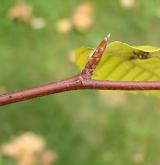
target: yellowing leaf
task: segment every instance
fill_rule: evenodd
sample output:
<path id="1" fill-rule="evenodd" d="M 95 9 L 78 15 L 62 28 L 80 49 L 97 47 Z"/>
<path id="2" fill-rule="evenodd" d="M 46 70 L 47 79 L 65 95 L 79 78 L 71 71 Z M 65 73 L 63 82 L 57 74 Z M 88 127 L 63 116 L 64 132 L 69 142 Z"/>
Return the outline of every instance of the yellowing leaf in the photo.
<path id="1" fill-rule="evenodd" d="M 96 80 L 104 80 L 125 81 L 160 81 L 160 48 L 156 47 L 148 46 L 131 46 L 127 44 L 117 41 L 116 41 L 109 44 L 94 72 L 92 78 Z M 81 70 L 83 69 L 88 60 L 90 55 L 93 50 L 94 49 L 86 48 L 78 48 L 76 52 L 76 63 L 80 69 Z"/>

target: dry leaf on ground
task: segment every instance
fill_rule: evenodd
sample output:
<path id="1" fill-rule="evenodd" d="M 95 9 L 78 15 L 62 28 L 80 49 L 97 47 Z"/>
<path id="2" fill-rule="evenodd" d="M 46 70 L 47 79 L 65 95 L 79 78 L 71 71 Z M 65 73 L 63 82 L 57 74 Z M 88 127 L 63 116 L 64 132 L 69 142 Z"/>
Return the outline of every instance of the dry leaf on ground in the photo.
<path id="1" fill-rule="evenodd" d="M 35 165 L 36 161 L 36 159 L 37 155 L 41 153 L 44 149 L 45 144 L 44 140 L 40 137 L 32 133 L 26 133 L 22 135 L 13 139 L 13 140 L 8 143 L 4 144 L 1 149 L 2 150 L 2 154 L 12 157 L 18 160 L 19 161 L 19 165 Z"/>
<path id="2" fill-rule="evenodd" d="M 1 146 L 1 154 L 8 156 L 17 160 L 18 161 L 18 165 L 36 165 L 38 161 L 39 163 L 41 160 L 43 164 L 41 165 L 50 165 L 57 160 L 57 154 L 53 151 L 47 150 L 46 152 L 45 147 L 45 142 L 43 138 L 38 135 L 31 133 L 27 132 L 29 133 L 25 133 L 15 138 L 9 142 Z"/>
<path id="3" fill-rule="evenodd" d="M 93 15 L 95 8 L 94 4 L 89 2 L 84 2 L 86 3 L 83 3 L 76 7 L 71 17 L 72 18 L 66 18 L 59 20 L 56 24 L 56 28 L 57 32 L 64 34 L 68 33 L 72 30 L 75 29 L 79 31 L 83 31 L 90 28 L 92 25 L 94 21 L 93 19 Z"/>
<path id="4" fill-rule="evenodd" d="M 42 18 L 37 17 L 33 14 L 33 10 L 32 6 L 28 4 L 23 2 L 23 3 L 16 4 L 13 6 L 8 10 L 8 14 L 7 14 L 9 18 L 9 19 L 14 20 L 16 20 L 20 22 L 30 26 L 34 29 L 40 29 L 45 27 L 46 25 L 46 21 Z"/>
<path id="5" fill-rule="evenodd" d="M 32 8 L 29 4 L 25 3 L 19 3 L 21 4 L 17 4 L 11 7 L 8 12 L 8 17 L 12 20 L 17 20 L 24 23 L 29 24 L 29 23 L 33 16 L 33 12 Z"/>
<path id="6" fill-rule="evenodd" d="M 80 30 L 84 30 L 90 28 L 93 23 L 93 14 L 95 7 L 93 4 L 88 2 L 89 3 L 83 3 L 78 6 L 75 10 L 72 17 L 73 27 L 74 25 L 75 29 Z"/>

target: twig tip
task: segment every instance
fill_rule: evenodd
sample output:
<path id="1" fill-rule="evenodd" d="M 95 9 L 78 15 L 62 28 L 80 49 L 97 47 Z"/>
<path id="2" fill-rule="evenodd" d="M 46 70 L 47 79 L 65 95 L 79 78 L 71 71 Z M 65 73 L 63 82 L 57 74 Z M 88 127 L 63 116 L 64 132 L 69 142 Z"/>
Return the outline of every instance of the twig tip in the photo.
<path id="1" fill-rule="evenodd" d="M 111 34 L 110 33 L 103 39 L 106 41 L 108 41 L 110 38 Z"/>

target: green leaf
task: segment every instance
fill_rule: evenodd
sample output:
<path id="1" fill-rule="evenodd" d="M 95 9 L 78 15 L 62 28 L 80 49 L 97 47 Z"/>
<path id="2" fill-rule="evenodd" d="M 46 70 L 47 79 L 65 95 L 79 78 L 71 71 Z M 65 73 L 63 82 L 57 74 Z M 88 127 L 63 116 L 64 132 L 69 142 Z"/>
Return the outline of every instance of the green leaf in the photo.
<path id="1" fill-rule="evenodd" d="M 109 44 L 94 72 L 92 78 L 96 80 L 104 80 L 125 81 L 160 81 L 160 48 L 156 47 L 148 46 L 131 46 L 127 44 L 117 41 L 116 41 Z M 83 69 L 94 49 L 88 48 L 83 47 L 76 50 L 76 63 L 80 69 L 81 70 Z"/>

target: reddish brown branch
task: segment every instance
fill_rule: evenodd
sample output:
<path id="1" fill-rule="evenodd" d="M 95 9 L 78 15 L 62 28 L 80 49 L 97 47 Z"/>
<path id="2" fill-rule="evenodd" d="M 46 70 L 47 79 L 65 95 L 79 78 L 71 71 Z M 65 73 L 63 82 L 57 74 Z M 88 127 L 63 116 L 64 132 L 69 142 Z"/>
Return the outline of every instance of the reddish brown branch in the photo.
<path id="1" fill-rule="evenodd" d="M 51 83 L 37 87 L 28 89 L 13 93 L 2 95 L 0 97 L 0 106 L 9 104 L 25 100 L 27 100 L 38 97 L 61 92 L 75 90 L 86 89 L 90 89 L 117 90 L 160 90 L 160 82 L 124 82 L 126 81 L 121 82 L 107 81 L 92 80 L 91 78 L 92 74 L 98 63 L 99 62 L 102 55 L 108 42 L 109 36 L 107 36 L 101 43 L 97 49 L 89 60 L 81 74 L 64 80 L 52 83 Z"/>
<path id="2" fill-rule="evenodd" d="M 67 91 L 72 89 L 79 88 L 79 82 L 77 80 L 78 75 L 77 77 L 75 77 L 65 80 L 53 83 L 51 83 L 37 87 L 24 90 L 9 94 L 3 95 L 0 96 L 0 105 L 4 105 L 13 103 L 17 102 L 34 98 L 51 94 L 56 93 Z"/>
<path id="3" fill-rule="evenodd" d="M 65 81 L 61 81 L 44 85 L 39 87 L 33 88 L 28 89 L 13 93 L 0 96 L 0 106 L 9 104 L 25 100 L 28 100 L 34 98 L 51 94 L 63 92 L 67 91 L 85 89 L 89 89 L 116 90 L 160 90 L 160 82 L 118 82 L 110 81 L 82 80 L 81 79 L 79 76 L 77 76 L 73 79 L 68 79 Z"/>

